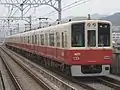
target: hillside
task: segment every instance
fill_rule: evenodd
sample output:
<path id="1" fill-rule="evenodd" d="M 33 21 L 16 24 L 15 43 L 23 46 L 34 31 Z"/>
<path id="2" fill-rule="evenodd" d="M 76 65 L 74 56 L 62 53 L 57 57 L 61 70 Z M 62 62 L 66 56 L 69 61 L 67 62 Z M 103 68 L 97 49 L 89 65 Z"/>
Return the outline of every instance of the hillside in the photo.
<path id="1" fill-rule="evenodd" d="M 118 26 L 120 26 L 120 12 L 118 13 L 116 13 L 112 15 L 106 17 L 100 18 L 106 20 L 111 21 L 113 25 Z"/>

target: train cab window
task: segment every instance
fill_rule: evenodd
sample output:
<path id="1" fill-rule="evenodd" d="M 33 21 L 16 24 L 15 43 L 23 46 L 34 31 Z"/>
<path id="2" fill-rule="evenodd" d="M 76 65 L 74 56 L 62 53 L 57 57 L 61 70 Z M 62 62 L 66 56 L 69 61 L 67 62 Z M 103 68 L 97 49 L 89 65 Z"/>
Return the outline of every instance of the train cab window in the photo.
<path id="1" fill-rule="evenodd" d="M 88 30 L 87 33 L 87 38 L 88 42 L 87 43 L 88 47 L 96 47 L 96 31 L 94 30 Z"/>
<path id="2" fill-rule="evenodd" d="M 98 47 L 106 47 L 110 46 L 110 24 L 104 23 L 98 23 Z"/>
<path id="3" fill-rule="evenodd" d="M 85 45 L 85 38 L 84 27 L 85 23 L 74 23 L 76 24 L 72 24 L 71 38 L 73 40 L 71 41 L 72 43 L 71 42 L 72 47 L 84 47 Z"/>
<path id="4" fill-rule="evenodd" d="M 44 34 L 41 34 L 40 37 L 41 45 L 44 45 Z"/>
<path id="5" fill-rule="evenodd" d="M 49 34 L 49 44 L 50 46 L 54 46 L 54 33 L 50 33 L 52 34 Z"/>
<path id="6" fill-rule="evenodd" d="M 58 32 L 56 32 L 56 41 L 57 47 L 60 47 L 60 33 Z"/>

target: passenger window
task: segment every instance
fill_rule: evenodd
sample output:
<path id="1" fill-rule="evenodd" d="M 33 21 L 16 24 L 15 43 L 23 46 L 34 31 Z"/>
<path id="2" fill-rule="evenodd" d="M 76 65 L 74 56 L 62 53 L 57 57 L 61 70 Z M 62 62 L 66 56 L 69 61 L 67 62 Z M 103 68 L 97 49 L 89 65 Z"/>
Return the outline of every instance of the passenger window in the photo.
<path id="1" fill-rule="evenodd" d="M 28 45 L 29 43 L 29 35 L 28 37 Z"/>
<path id="2" fill-rule="evenodd" d="M 60 47 L 60 33 L 58 32 L 56 32 L 56 39 L 57 47 Z"/>
<path id="3" fill-rule="evenodd" d="M 39 45 L 39 33 L 37 36 L 37 45 Z"/>
<path id="4" fill-rule="evenodd" d="M 34 44 L 34 36 L 32 34 L 32 44 Z"/>
<path id="5" fill-rule="evenodd" d="M 48 45 L 48 36 L 46 32 L 45 37 L 45 44 Z"/>
<path id="6" fill-rule="evenodd" d="M 35 35 L 35 44 L 37 44 L 37 35 Z"/>
<path id="7" fill-rule="evenodd" d="M 41 45 L 44 45 L 44 35 L 42 33 L 40 36 L 41 41 Z"/>
<path id="8" fill-rule="evenodd" d="M 24 44 L 25 42 L 25 36 L 24 38 Z"/>
<path id="9" fill-rule="evenodd" d="M 49 34 L 49 44 L 50 46 L 54 46 L 54 33 L 50 33 L 52 34 Z"/>
<path id="10" fill-rule="evenodd" d="M 65 31 L 65 47 L 67 47 L 67 33 Z"/>
<path id="11" fill-rule="evenodd" d="M 64 33 L 62 31 L 62 46 L 64 49 Z"/>

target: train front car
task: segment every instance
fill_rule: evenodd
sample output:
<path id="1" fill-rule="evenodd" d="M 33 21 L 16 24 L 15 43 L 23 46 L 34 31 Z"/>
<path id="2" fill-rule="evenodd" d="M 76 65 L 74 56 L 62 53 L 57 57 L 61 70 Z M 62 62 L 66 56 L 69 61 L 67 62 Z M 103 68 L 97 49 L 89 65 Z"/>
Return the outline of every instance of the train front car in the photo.
<path id="1" fill-rule="evenodd" d="M 88 20 L 86 21 L 85 21 L 77 23 L 72 23 L 71 28 L 71 50 L 69 52 L 69 60 L 71 60 L 71 64 L 72 64 L 71 68 L 71 72 L 72 76 L 103 76 L 110 73 L 110 65 L 112 62 L 112 44 L 111 40 L 112 34 L 111 27 L 111 23 L 107 21 L 93 20 Z"/>

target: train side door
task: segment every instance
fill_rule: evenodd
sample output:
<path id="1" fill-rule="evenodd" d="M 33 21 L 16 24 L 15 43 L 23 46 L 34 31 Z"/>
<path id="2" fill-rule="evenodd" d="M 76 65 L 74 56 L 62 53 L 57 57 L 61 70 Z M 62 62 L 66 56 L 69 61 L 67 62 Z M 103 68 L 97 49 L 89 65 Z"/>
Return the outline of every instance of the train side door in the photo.
<path id="1" fill-rule="evenodd" d="M 60 41 L 60 39 L 61 35 L 60 37 L 61 33 L 60 32 L 56 32 L 56 58 L 59 58 L 59 48 L 61 44 Z"/>
<path id="2" fill-rule="evenodd" d="M 97 47 L 97 38 L 98 40 L 97 35 L 97 30 L 96 23 L 86 23 L 86 31 L 85 29 L 86 33 L 86 38 L 87 42 L 86 40 L 86 46 L 89 48 L 93 48 Z"/>
<path id="3" fill-rule="evenodd" d="M 96 30 L 87 30 L 87 46 L 90 47 L 96 47 Z"/>
<path id="4" fill-rule="evenodd" d="M 63 31 L 61 34 L 61 44 L 62 48 L 65 48 L 65 33 Z M 66 59 L 64 57 L 64 55 L 65 51 L 66 50 L 62 49 L 61 56 L 62 56 L 62 60 Z"/>

